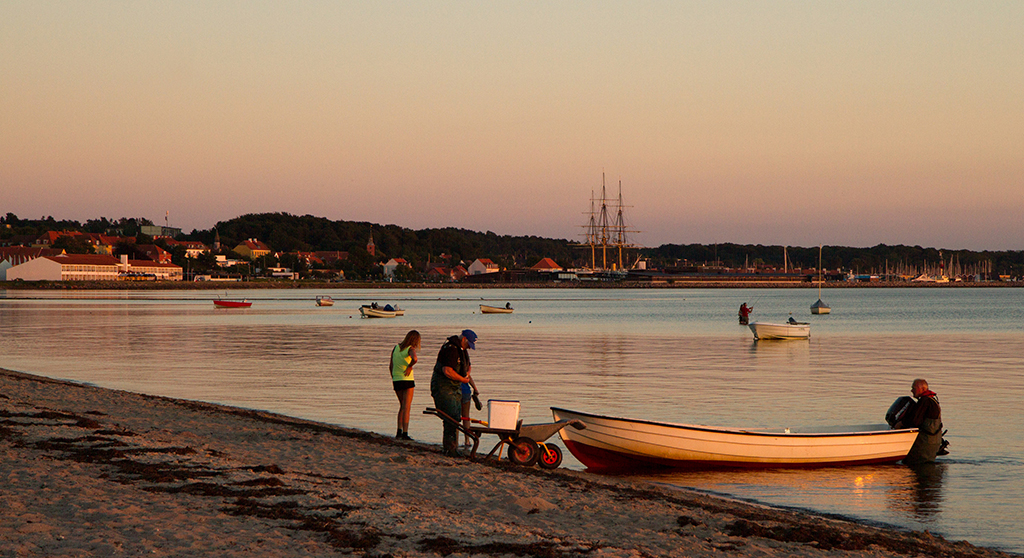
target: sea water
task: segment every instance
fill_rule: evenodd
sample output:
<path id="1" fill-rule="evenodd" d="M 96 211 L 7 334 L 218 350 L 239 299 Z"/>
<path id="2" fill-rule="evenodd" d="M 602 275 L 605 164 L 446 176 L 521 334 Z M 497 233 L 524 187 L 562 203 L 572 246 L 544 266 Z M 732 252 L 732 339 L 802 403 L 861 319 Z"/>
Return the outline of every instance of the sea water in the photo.
<path id="1" fill-rule="evenodd" d="M 1024 355 L 1024 290 L 1013 288 L 896 288 L 826 289 L 821 297 L 833 308 L 830 315 L 810 315 L 809 307 L 819 295 L 811 289 L 491 289 L 255 290 L 230 292 L 254 302 L 250 309 L 217 309 L 209 291 L 0 291 L 0 367 L 137 392 L 253 408 L 394 435 L 398 404 L 387 373 L 390 350 L 412 328 L 423 335 L 410 433 L 417 441 L 440 443 L 441 421 L 420 412 L 431 404 L 428 376 L 443 339 L 470 327 L 480 336 L 472 353 L 473 375 L 484 399 L 519 400 L 525 423 L 551 422 L 550 406 L 649 420 L 738 427 L 775 427 L 880 423 L 894 398 L 909 394 L 913 378 L 926 378 L 941 402 L 951 453 L 934 465 L 912 468 L 897 464 L 831 468 L 643 473 L 635 479 L 917 530 L 1019 553 L 1024 552 Z M 810 340 L 754 342 L 750 329 L 737 325 L 737 310 L 742 301 L 754 306 L 753 320 L 782 322 L 790 316 L 812 323 Z M 399 304 L 407 315 L 392 319 L 361 319 L 357 307 L 368 302 Z M 502 306 L 508 301 L 516 309 L 512 315 L 480 314 L 479 303 Z M 315 307 L 315 295 L 331 295 L 334 307 Z M 584 468 L 566 452 L 565 467 Z"/>

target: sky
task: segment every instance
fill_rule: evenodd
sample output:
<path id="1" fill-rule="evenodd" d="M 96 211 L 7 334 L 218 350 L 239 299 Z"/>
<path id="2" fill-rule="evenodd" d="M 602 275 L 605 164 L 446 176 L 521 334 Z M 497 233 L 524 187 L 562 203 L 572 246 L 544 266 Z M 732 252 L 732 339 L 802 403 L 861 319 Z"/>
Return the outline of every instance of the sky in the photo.
<path id="1" fill-rule="evenodd" d="M 0 4 L 0 214 L 67 219 L 143 217 L 191 232 L 248 213 L 277 212 L 422 228 L 449 227 L 582 241 L 593 195 L 621 196 L 631 241 L 639 245 L 731 243 L 796 246 L 901 244 L 950 249 L 1024 250 L 1024 1 L 900 1 L 533 2 L 359 1 L 89 1 L 3 0 Z"/>

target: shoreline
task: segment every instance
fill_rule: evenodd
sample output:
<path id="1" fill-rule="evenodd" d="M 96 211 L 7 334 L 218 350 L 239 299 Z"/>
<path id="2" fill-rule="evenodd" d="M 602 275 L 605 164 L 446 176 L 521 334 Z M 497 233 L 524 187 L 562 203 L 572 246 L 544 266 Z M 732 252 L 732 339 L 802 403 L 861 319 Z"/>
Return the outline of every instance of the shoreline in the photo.
<path id="1" fill-rule="evenodd" d="M 627 282 L 605 283 L 601 282 L 547 283 L 400 283 L 348 281 L 344 282 L 298 281 L 258 281 L 195 282 L 175 281 L 10 281 L 0 282 L 0 291 L 43 290 L 107 290 L 122 291 L 177 290 L 212 291 L 277 289 L 300 290 L 392 289 L 396 290 L 437 289 L 525 289 L 763 289 L 818 289 L 818 284 L 814 282 L 738 282 L 681 280 L 669 283 Z M 822 289 L 856 289 L 895 288 L 923 289 L 998 288 L 1024 288 L 1024 282 L 951 282 L 947 283 L 871 282 L 844 282 L 822 283 Z"/>
<path id="2" fill-rule="evenodd" d="M 373 433 L 259 411 L 120 391 L 0 369 L 0 473 L 5 481 L 0 503 L 9 512 L 0 519 L 0 548 L 11 549 L 11 555 L 81 556 L 86 555 L 240 556 L 260 552 L 286 557 L 352 553 L 371 556 L 640 556 L 899 556 L 1002 557 L 1010 554 L 928 534 L 876 526 L 797 510 L 775 508 L 701 493 L 640 484 L 580 471 L 527 469 L 500 462 L 445 458 L 434 444 L 400 441 Z"/>

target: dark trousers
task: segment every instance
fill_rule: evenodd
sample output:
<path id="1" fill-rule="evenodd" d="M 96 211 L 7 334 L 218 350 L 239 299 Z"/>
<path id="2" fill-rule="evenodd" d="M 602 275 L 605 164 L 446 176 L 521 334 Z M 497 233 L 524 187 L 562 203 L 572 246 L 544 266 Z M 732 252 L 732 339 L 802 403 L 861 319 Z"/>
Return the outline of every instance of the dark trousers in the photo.
<path id="1" fill-rule="evenodd" d="M 462 411 L 462 397 L 461 392 L 458 387 L 450 389 L 438 389 L 432 394 L 435 406 L 439 410 L 451 417 L 456 421 L 461 421 Z M 443 421 L 443 448 L 445 452 L 451 453 L 457 451 L 458 445 L 458 431 L 455 424 L 452 424 L 447 421 Z"/>

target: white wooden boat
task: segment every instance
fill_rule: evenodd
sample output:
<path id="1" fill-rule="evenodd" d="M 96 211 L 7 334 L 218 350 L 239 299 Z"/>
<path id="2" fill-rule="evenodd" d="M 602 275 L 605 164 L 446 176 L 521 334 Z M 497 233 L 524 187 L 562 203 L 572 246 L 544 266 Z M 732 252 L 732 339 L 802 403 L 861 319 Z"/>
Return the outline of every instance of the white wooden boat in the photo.
<path id="1" fill-rule="evenodd" d="M 806 339 L 810 337 L 810 324 L 802 322 L 774 323 L 762 322 L 753 322 L 748 325 L 753 333 L 755 339 L 762 340 L 779 339 L 777 340 L 796 339 Z"/>
<path id="2" fill-rule="evenodd" d="M 480 309 L 481 313 L 488 314 L 509 314 L 513 313 L 514 309 L 510 307 L 497 307 L 486 305 L 480 304 Z"/>
<path id="3" fill-rule="evenodd" d="M 333 299 L 329 296 L 324 295 L 320 295 L 316 297 L 316 305 L 319 307 L 328 307 L 334 305 Z"/>
<path id="4" fill-rule="evenodd" d="M 679 424 L 605 416 L 551 407 L 555 421 L 578 420 L 585 424 L 585 430 L 565 429 L 559 432 L 564 444 L 576 458 L 587 467 L 598 469 L 618 469 L 657 466 L 699 468 L 744 467 L 752 468 L 773 467 L 805 467 L 893 462 L 903 459 L 909 452 L 917 436 L 917 428 L 892 430 L 885 424 L 826 428 L 810 428 L 748 429 Z"/>
<path id="5" fill-rule="evenodd" d="M 359 309 L 362 316 L 368 318 L 393 318 L 399 315 L 396 310 L 386 310 L 382 308 L 374 308 L 370 306 L 364 305 Z"/>

